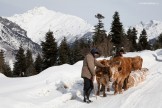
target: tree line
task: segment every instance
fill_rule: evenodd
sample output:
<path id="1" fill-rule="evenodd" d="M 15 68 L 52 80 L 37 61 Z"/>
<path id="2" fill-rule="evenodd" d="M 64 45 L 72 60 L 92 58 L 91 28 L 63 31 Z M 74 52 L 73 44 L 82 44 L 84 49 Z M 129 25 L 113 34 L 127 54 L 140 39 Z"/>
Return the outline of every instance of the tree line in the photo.
<path id="1" fill-rule="evenodd" d="M 137 35 L 137 30 L 133 27 L 134 28 L 129 28 L 126 33 L 125 33 L 122 22 L 120 21 L 120 17 L 118 12 L 116 11 L 113 16 L 113 19 L 111 25 L 110 31 L 108 34 L 104 28 L 104 24 L 102 21 L 104 18 L 103 14 L 99 14 L 99 13 L 95 15 L 95 18 L 97 18 L 98 22 L 94 27 L 94 30 L 92 38 L 86 39 L 83 38 L 79 39 L 77 37 L 73 43 L 68 43 L 66 38 L 65 36 L 59 45 L 58 44 L 54 36 L 53 32 L 49 30 L 46 34 L 45 37 L 45 41 L 41 41 L 42 52 L 41 54 L 37 54 L 37 56 L 34 61 L 32 54 L 32 53 L 29 49 L 25 52 L 21 45 L 15 57 L 15 61 L 13 70 L 11 71 L 10 66 L 5 63 L 4 56 L 4 52 L 0 50 L 0 72 L 9 77 L 25 77 L 34 75 L 38 74 L 49 67 L 63 64 L 67 63 L 68 64 L 73 64 L 80 60 L 83 60 L 84 56 L 89 52 L 91 48 L 95 47 L 99 49 L 103 57 L 111 56 L 113 47 L 115 46 L 117 50 L 121 48 L 123 46 L 126 52 L 130 52 L 146 50 L 152 50 L 160 48 L 162 48 L 162 34 L 160 34 L 158 38 L 155 40 L 154 44 L 150 44 L 150 43 L 147 38 L 147 33 L 145 29 L 143 29 L 138 40 Z"/>

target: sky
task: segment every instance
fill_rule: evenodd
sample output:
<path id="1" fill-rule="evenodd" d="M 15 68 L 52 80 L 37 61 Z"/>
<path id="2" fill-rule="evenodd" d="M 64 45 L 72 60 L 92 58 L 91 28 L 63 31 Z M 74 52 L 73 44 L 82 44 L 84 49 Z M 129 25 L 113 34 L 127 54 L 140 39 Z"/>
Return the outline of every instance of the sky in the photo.
<path id="1" fill-rule="evenodd" d="M 140 23 L 141 21 L 146 22 L 147 22 L 151 20 L 157 20 L 162 21 L 162 15 L 160 11 L 162 10 L 162 1 L 160 0 L 0 0 L 0 16 L 8 16 L 6 17 L 12 16 L 15 14 L 21 14 L 36 7 L 44 6 L 48 9 L 55 11 L 77 16 L 85 20 L 93 26 L 97 24 L 97 20 L 94 16 L 98 13 L 102 14 L 105 18 L 104 17 L 103 21 L 105 25 L 105 29 L 109 29 L 111 25 L 112 21 L 112 17 L 115 11 L 119 11 L 120 19 L 123 25 L 127 27 Z"/>

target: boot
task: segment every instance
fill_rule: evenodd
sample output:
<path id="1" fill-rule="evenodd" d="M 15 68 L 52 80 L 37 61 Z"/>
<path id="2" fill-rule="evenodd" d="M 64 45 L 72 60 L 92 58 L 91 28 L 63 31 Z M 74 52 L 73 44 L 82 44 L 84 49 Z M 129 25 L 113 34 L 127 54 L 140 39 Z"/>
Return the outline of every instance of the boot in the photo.
<path id="1" fill-rule="evenodd" d="M 83 94 L 84 98 L 83 101 L 86 102 L 87 97 L 86 96 L 86 92 L 84 90 Z"/>
<path id="2" fill-rule="evenodd" d="M 89 99 L 90 94 L 92 90 L 93 89 L 89 89 L 87 93 L 87 101 L 86 99 L 87 103 L 93 102 Z"/>

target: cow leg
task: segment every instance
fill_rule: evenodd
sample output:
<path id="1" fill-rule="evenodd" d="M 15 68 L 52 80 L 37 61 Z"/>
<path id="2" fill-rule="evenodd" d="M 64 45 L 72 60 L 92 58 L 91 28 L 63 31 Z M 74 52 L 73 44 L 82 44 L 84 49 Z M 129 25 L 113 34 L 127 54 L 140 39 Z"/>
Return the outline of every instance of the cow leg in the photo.
<path id="1" fill-rule="evenodd" d="M 109 79 L 109 77 L 106 78 L 107 85 L 106 83 L 107 91 L 110 92 Z"/>
<path id="2" fill-rule="evenodd" d="M 124 84 L 123 89 L 126 91 L 128 88 L 128 82 L 129 76 L 124 80 Z"/>
<path id="3" fill-rule="evenodd" d="M 103 86 L 103 97 L 106 97 L 105 88 L 105 86 Z"/>
<path id="4" fill-rule="evenodd" d="M 120 81 L 118 89 L 119 90 L 119 94 L 120 94 L 124 93 L 122 92 L 123 82 L 125 81 Z"/>
<path id="5" fill-rule="evenodd" d="M 122 87 L 125 91 L 126 87 L 126 81 L 127 83 L 126 79 L 127 81 L 126 77 L 123 83 L 123 87 Z"/>
<path id="6" fill-rule="evenodd" d="M 100 92 L 100 79 L 98 77 L 97 81 L 98 87 L 97 94 L 95 94 L 99 96 Z"/>
<path id="7" fill-rule="evenodd" d="M 118 84 L 115 80 L 114 86 L 115 84 L 115 89 L 114 94 L 115 96 L 118 92 Z"/>
<path id="8" fill-rule="evenodd" d="M 102 83 L 100 91 L 102 92 L 104 89 L 104 85 Z"/>
<path id="9" fill-rule="evenodd" d="M 127 88 L 128 78 L 129 77 L 125 78 L 124 82 L 123 83 L 123 87 L 121 87 L 125 90 L 127 90 L 128 86 Z"/>

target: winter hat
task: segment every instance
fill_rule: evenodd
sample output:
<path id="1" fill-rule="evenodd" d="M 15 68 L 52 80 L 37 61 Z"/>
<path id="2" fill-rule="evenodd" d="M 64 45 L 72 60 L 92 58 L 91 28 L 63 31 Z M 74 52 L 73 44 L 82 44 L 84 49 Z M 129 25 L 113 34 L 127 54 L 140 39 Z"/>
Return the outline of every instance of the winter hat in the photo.
<path id="1" fill-rule="evenodd" d="M 90 51 L 92 55 L 96 54 L 100 54 L 98 49 L 96 48 L 92 48 L 94 49 L 90 49 L 92 50 Z"/>

